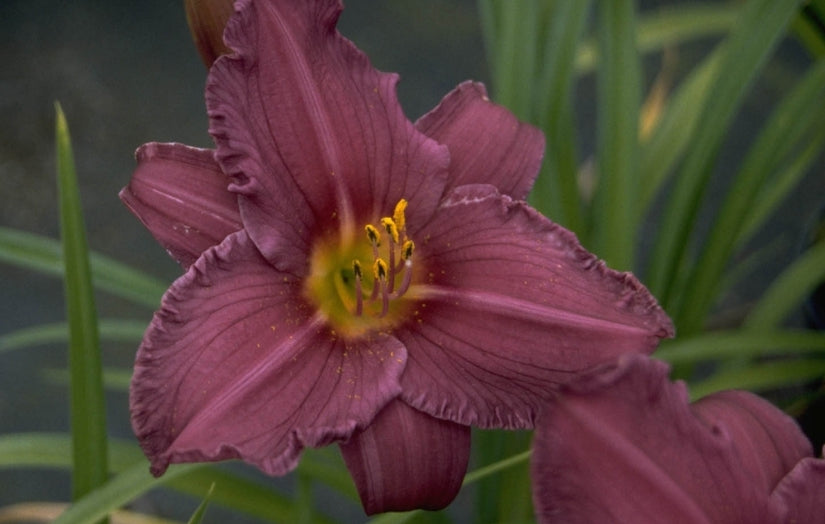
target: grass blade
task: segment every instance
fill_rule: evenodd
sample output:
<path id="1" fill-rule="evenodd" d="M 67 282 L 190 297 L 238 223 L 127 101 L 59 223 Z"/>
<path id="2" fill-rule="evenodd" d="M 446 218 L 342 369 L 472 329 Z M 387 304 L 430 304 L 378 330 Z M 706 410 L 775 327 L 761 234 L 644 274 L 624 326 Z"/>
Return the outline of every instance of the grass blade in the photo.
<path id="1" fill-rule="evenodd" d="M 647 281 L 651 290 L 667 307 L 673 300 L 671 286 L 677 279 L 703 192 L 711 173 L 714 159 L 734 115 L 743 102 L 744 95 L 764 63 L 775 47 L 797 9 L 800 1 L 752 0 L 746 4 L 744 11 L 725 42 L 718 73 L 713 80 L 711 90 L 713 96 L 708 98 L 696 126 L 686 158 L 664 212 L 650 261 Z"/>
<path id="2" fill-rule="evenodd" d="M 685 290 L 681 308 L 673 314 L 677 325 L 683 333 L 692 333 L 701 329 L 719 291 L 721 279 L 737 243 L 731 242 L 731 238 L 737 238 L 750 209 L 754 208 L 754 201 L 772 173 L 799 156 L 800 144 L 808 143 L 810 135 L 819 134 L 825 110 L 812 110 L 818 100 L 825 98 L 825 59 L 812 68 L 790 93 L 780 103 L 762 129 L 731 186 L 689 279 L 690 285 Z"/>
<path id="3" fill-rule="evenodd" d="M 206 495 L 193 514 L 188 521 L 188 524 L 200 524 L 202 521 L 204 516 L 210 500 L 214 492 L 215 485 L 213 482 Z"/>
<path id="4" fill-rule="evenodd" d="M 695 400 L 713 392 L 728 389 L 744 389 L 754 391 L 766 391 L 800 383 L 805 381 L 818 379 L 825 375 L 825 359 L 796 359 L 762 363 L 739 369 L 726 369 L 700 382 L 691 384 L 690 391 L 691 398 Z"/>
<path id="5" fill-rule="evenodd" d="M 533 97 L 532 88 L 537 61 L 539 22 L 541 20 L 539 0 L 522 0 L 518 2 L 501 3 L 497 11 L 495 41 L 491 42 L 495 64 L 490 68 L 494 73 L 494 98 L 497 102 L 506 106 L 521 119 L 527 119 L 530 113 L 530 107 Z"/>
<path id="6" fill-rule="evenodd" d="M 151 475 L 146 463 L 140 463 L 129 467 L 104 484 L 91 491 L 79 499 L 55 520 L 53 524 L 86 524 L 99 521 L 114 510 L 152 488 L 180 477 L 189 472 L 202 466 L 200 465 L 176 465 L 169 468 L 163 477 L 156 478 Z"/>
<path id="7" fill-rule="evenodd" d="M 719 63 L 720 53 L 718 49 L 695 68 L 687 79 L 683 81 L 667 103 L 665 110 L 645 142 L 641 145 L 640 160 L 640 181 L 641 189 L 637 220 L 641 219 L 649 208 L 654 198 L 672 172 L 678 160 L 682 158 L 690 142 L 690 138 L 694 132 L 701 109 L 705 104 L 710 92 L 710 84 L 715 75 Z"/>
<path id="8" fill-rule="evenodd" d="M 44 468 L 67 469 L 72 467 L 72 444 L 70 435 L 63 433 L 19 433 L 0 435 L 0 469 L 9 468 Z M 111 471 L 117 472 L 139 463 L 148 466 L 142 452 L 135 444 L 121 440 L 114 439 L 110 442 L 108 462 Z"/>
<path id="9" fill-rule="evenodd" d="M 110 443 L 109 463 L 111 471 L 119 474 L 133 469 L 132 475 L 143 482 L 143 488 L 123 494 L 109 493 L 114 497 L 121 497 L 117 500 L 111 499 L 110 509 L 114 509 L 128 502 L 145 491 L 156 486 L 164 486 L 198 498 L 215 482 L 216 489 L 211 500 L 215 503 L 267 521 L 288 521 L 293 511 L 293 503 L 285 496 L 260 484 L 225 471 L 217 466 L 202 464 L 189 466 L 183 474 L 153 479 L 149 473 L 149 466 L 142 452 L 134 443 L 113 439 Z M 54 468 L 65 469 L 71 467 L 71 440 L 69 435 L 46 433 L 0 435 L 0 468 Z M 88 506 L 81 514 L 100 511 Z M 173 466 L 171 472 L 179 466 Z M 113 491 L 118 488 L 106 488 Z"/>
<path id="10" fill-rule="evenodd" d="M 594 199 L 593 220 L 593 250 L 612 267 L 622 270 L 632 269 L 635 240 L 639 179 L 637 166 L 639 113 L 641 95 L 639 58 L 636 48 L 636 5 L 632 0 L 602 0 L 597 4 L 599 53 L 597 81 L 598 123 L 597 151 L 598 183 Z"/>
<path id="11" fill-rule="evenodd" d="M 95 287 L 138 304 L 155 310 L 159 305 L 161 296 L 168 286 L 158 279 L 100 254 L 91 253 L 90 258 L 92 281 Z M 61 244 L 54 239 L 8 228 L 0 227 L 0 261 L 47 274 L 62 277 L 64 273 Z"/>
<path id="12" fill-rule="evenodd" d="M 825 146 L 825 128 L 820 128 L 796 157 L 790 159 L 786 167 L 777 173 L 762 187 L 749 210 L 740 233 L 736 239 L 737 246 L 741 246 L 750 239 L 768 219 L 781 203 L 793 190 L 819 156 Z"/>
<path id="13" fill-rule="evenodd" d="M 646 54 L 682 43 L 725 34 L 741 14 L 741 5 L 736 2 L 714 3 L 692 2 L 669 6 L 663 6 L 651 12 L 644 13 L 639 17 L 637 35 L 637 49 L 640 54 Z M 575 58 L 576 71 L 580 73 L 588 73 L 596 67 L 597 59 L 596 42 L 588 40 L 579 48 Z"/>
<path id="14" fill-rule="evenodd" d="M 537 97 L 535 103 L 535 121 L 545 133 L 547 146 L 544 163 L 530 196 L 531 202 L 541 212 L 583 237 L 585 230 L 582 206 L 577 183 L 578 157 L 574 116 L 573 88 L 575 79 L 574 61 L 576 48 L 583 34 L 591 4 L 590 0 L 559 0 L 551 3 L 547 14 L 549 29 L 544 38 L 543 58 L 538 79 Z"/>
<path id="15" fill-rule="evenodd" d="M 825 333 L 791 330 L 759 332 L 738 329 L 736 330 L 712 332 L 688 338 L 667 341 L 656 352 L 654 356 L 673 365 L 692 364 L 704 361 L 719 361 L 733 359 L 748 359 L 765 356 L 796 355 L 805 352 L 821 352 L 825 356 Z"/>
<path id="16" fill-rule="evenodd" d="M 218 504 L 221 498 L 223 472 L 213 470 L 202 464 L 172 465 L 162 477 L 156 478 L 149 473 L 148 465 L 144 463 L 129 467 L 106 483 L 78 501 L 55 520 L 53 524 L 86 524 L 94 521 L 127 503 L 143 493 L 166 484 L 178 487 L 185 482 L 187 490 L 195 491 L 194 495 L 203 494 L 214 482 L 216 489 L 211 500 Z M 255 483 L 239 479 L 242 486 L 236 485 L 231 486 L 231 498 L 242 505 L 248 514 L 273 522 L 288 522 L 293 510 L 291 501 Z M 322 524 L 332 523 L 330 519 L 316 513 L 313 516 L 315 522 Z M 261 492 L 265 492 L 265 498 L 261 499 Z"/>
<path id="17" fill-rule="evenodd" d="M 819 283 L 825 281 L 825 240 L 813 246 L 788 267 L 770 286 L 765 292 L 749 314 L 744 323 L 745 327 L 756 330 L 767 330 L 775 328 L 790 314 Z"/>
<path id="18" fill-rule="evenodd" d="M 107 436 L 105 420 L 105 409 L 97 318 L 88 257 L 88 250 L 68 126 L 60 106 L 56 105 L 57 122 L 56 127 L 57 173 L 61 229 L 65 270 L 64 280 L 66 309 L 70 335 L 69 352 L 69 364 L 71 375 L 70 400 L 70 414 L 73 448 L 73 468 L 72 472 L 73 498 L 78 499 L 105 483 L 108 477 L 107 456 Z"/>
<path id="19" fill-rule="evenodd" d="M 28 327 L 13 331 L 0 336 L 0 353 L 39 345 L 55 343 L 67 343 L 69 339 L 69 327 L 67 323 L 56 323 L 42 324 Z M 98 325 L 100 340 L 114 342 L 132 342 L 137 343 L 141 341 L 147 326 L 147 322 L 125 319 L 101 319 Z"/>

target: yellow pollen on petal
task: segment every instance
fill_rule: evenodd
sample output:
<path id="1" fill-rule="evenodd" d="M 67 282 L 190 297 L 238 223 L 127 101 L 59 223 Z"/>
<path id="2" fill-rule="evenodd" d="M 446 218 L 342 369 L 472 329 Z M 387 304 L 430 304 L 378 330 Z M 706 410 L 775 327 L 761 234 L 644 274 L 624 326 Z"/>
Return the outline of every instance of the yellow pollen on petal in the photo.
<path id="1" fill-rule="evenodd" d="M 317 239 L 313 244 L 308 275 L 305 279 L 305 296 L 329 324 L 330 331 L 349 341 L 379 331 L 386 331 L 412 317 L 416 309 L 415 289 L 416 275 L 427 275 L 425 269 L 413 263 L 415 246 L 412 240 L 407 238 L 405 216 L 407 201 L 402 199 L 395 206 L 392 217 L 386 216 L 364 226 L 365 236 L 358 240 L 355 225 L 340 230 L 349 233 L 328 234 Z M 382 242 L 381 228 L 386 231 L 391 241 Z M 366 270 L 365 264 L 369 264 L 371 270 Z"/>

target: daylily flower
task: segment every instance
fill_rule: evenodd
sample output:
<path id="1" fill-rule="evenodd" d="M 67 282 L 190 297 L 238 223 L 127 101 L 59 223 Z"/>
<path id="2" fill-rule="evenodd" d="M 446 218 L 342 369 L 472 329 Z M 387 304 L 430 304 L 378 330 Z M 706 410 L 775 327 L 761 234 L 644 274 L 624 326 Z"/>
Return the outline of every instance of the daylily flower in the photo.
<path id="1" fill-rule="evenodd" d="M 214 152 L 175 144 L 148 144 L 137 151 L 138 168 L 121 197 L 187 271 L 167 291 L 138 351 L 131 391 L 132 424 L 157 476 L 171 463 L 240 458 L 275 476 L 294 469 L 302 449 L 339 442 L 367 512 L 443 507 L 453 499 L 461 484 L 469 456 L 469 428 L 532 428 L 538 408 L 578 371 L 629 352 L 649 352 L 672 331 L 671 323 L 645 288 L 630 274 L 614 272 L 581 247 L 573 234 L 546 219 L 523 202 L 541 163 L 544 143 L 540 132 L 489 101 L 482 84 L 464 83 L 413 125 L 404 115 L 394 93 L 397 76 L 376 71 L 365 56 L 334 29 L 342 6 L 338 0 L 239 1 L 224 38 L 234 54 L 218 58 L 210 71 L 206 97 Z"/>
<path id="2" fill-rule="evenodd" d="M 704 523 L 821 523 L 825 512 L 825 460 L 812 458 L 812 446 L 793 419 L 764 399 L 744 391 L 721 391 L 689 404 L 685 383 L 668 381 L 668 365 L 637 355 L 626 355 L 617 363 L 583 375 L 562 388 L 562 394 L 550 402 L 536 426 L 532 460 L 533 496 L 539 523 L 631 522 Z"/>

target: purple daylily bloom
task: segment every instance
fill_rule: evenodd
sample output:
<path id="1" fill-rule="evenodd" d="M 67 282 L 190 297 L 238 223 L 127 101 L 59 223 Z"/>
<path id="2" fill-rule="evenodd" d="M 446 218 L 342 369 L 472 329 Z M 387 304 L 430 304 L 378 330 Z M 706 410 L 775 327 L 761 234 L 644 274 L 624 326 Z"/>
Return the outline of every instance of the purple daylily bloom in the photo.
<path id="1" fill-rule="evenodd" d="M 825 512 L 825 460 L 812 458 L 812 446 L 793 420 L 764 399 L 744 391 L 721 391 L 690 404 L 684 382 L 670 383 L 666 364 L 637 355 L 626 355 L 613 365 L 603 367 L 562 387 L 562 393 L 550 402 L 537 423 L 532 458 L 533 495 L 539 523 L 632 522 L 705 523 L 784 523 L 821 522 Z"/>
<path id="2" fill-rule="evenodd" d="M 488 100 L 482 84 L 464 82 L 414 125 L 403 114 L 395 94 L 396 76 L 375 71 L 366 57 L 334 29 L 341 7 L 339 0 L 241 0 L 224 36 L 234 54 L 217 59 L 210 71 L 206 95 L 214 152 L 175 144 L 147 144 L 137 151 L 138 168 L 121 197 L 186 271 L 168 290 L 138 352 L 130 396 L 133 426 L 157 476 L 171 463 L 240 458 L 275 476 L 295 468 L 302 449 L 339 442 L 367 512 L 444 507 L 457 493 L 469 458 L 469 428 L 531 428 L 540 406 L 577 372 L 629 352 L 649 353 L 673 326 L 647 290 L 630 274 L 612 271 L 580 246 L 573 234 L 541 216 L 523 201 L 539 168 L 545 144 L 540 132 Z"/>

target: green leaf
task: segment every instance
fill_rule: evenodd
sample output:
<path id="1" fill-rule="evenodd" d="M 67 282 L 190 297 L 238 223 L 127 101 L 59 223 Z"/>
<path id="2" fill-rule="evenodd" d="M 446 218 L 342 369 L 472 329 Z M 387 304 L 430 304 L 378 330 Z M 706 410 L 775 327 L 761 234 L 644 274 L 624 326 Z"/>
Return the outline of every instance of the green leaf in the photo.
<path id="1" fill-rule="evenodd" d="M 527 462 L 532 454 L 532 450 L 528 450 L 517 454 L 490 465 L 484 466 L 469 473 L 465 476 L 462 486 L 469 485 L 489 476 L 496 474 L 504 470 L 518 466 Z"/>
<path id="2" fill-rule="evenodd" d="M 493 61 L 492 65 L 494 96 L 497 102 L 506 106 L 520 118 L 527 119 L 530 112 L 530 107 L 533 97 L 531 80 L 536 77 L 536 73 L 539 32 L 542 6 L 546 3 L 542 0 L 522 0 L 497 7 L 484 8 L 495 21 L 485 22 L 484 30 L 489 30 L 487 23 L 495 25 L 494 36 L 489 47 Z"/>
<path id="3" fill-rule="evenodd" d="M 825 375 L 825 359 L 797 359 L 793 360 L 772 361 L 740 368 L 725 369 L 700 382 L 691 384 L 690 393 L 692 399 L 697 399 L 714 392 L 727 389 L 744 389 L 759 392 L 799 384 L 806 381 L 819 379 Z"/>
<path id="4" fill-rule="evenodd" d="M 359 502 L 359 496 L 353 480 L 345 466 L 340 454 L 328 448 L 312 449 L 304 449 L 298 469 L 304 475 L 328 486 L 352 501 Z"/>
<path id="5" fill-rule="evenodd" d="M 741 14 L 742 9 L 739 3 L 732 2 L 716 3 L 691 2 L 668 6 L 662 6 L 650 12 L 641 13 L 638 22 L 637 48 L 640 55 L 659 51 L 664 48 L 695 40 L 721 35 L 727 32 Z M 580 46 L 575 61 L 576 70 L 580 73 L 587 73 L 595 68 L 598 60 L 595 41 L 590 40 Z"/>
<path id="6" fill-rule="evenodd" d="M 154 478 L 145 464 L 136 464 L 126 469 L 101 486 L 93 490 L 78 500 L 55 520 L 53 524 L 85 524 L 98 521 L 104 518 L 111 512 L 145 492 L 153 488 L 180 477 L 202 466 L 198 465 L 172 465 L 161 478 Z"/>
<path id="7" fill-rule="evenodd" d="M 655 197 L 672 172 L 677 161 L 681 159 L 690 142 L 690 138 L 694 133 L 700 112 L 710 93 L 710 85 L 716 74 L 721 54 L 717 49 L 702 61 L 679 86 L 666 104 L 663 113 L 646 141 L 642 143 L 640 155 L 640 199 L 638 208 L 637 221 L 643 218 Z"/>
<path id="8" fill-rule="evenodd" d="M 62 433 L 20 433 L 0 435 L 0 469 L 7 468 L 21 468 L 26 467 L 70 469 L 72 465 L 72 445 L 70 435 Z M 146 460 L 139 448 L 133 443 L 120 440 L 112 439 L 108 448 L 109 454 L 107 463 L 112 471 L 121 471 L 130 466 L 140 463 L 148 467 Z"/>
<path id="9" fill-rule="evenodd" d="M 751 359 L 764 356 L 794 355 L 810 352 L 825 352 L 825 333 L 806 331 L 785 330 L 781 331 L 757 331 L 736 329 L 735 330 L 711 332 L 687 338 L 680 338 L 670 341 L 665 341 L 653 356 L 675 365 L 692 364 L 704 361 L 720 361 L 736 359 Z"/>
<path id="10" fill-rule="evenodd" d="M 211 500 L 216 504 L 220 504 L 254 517 L 273 522 L 290 522 L 295 513 L 295 502 L 290 498 L 259 483 L 238 476 L 213 466 L 198 464 L 198 468 L 188 471 L 185 475 L 172 478 L 167 485 L 175 490 L 198 497 L 214 483 L 216 488 Z M 313 511 L 312 516 L 314 522 L 327 523 L 331 520 Z"/>
<path id="11" fill-rule="evenodd" d="M 20 329 L 0 335 L 0 353 L 40 345 L 64 342 L 69 342 L 69 329 L 67 323 L 62 322 L 58 323 L 41 324 Z M 101 341 L 116 342 L 129 342 L 140 343 L 147 326 L 147 322 L 125 319 L 100 319 L 98 325 L 99 333 Z"/>
<path id="12" fill-rule="evenodd" d="M 131 478 L 142 479 L 138 489 L 120 493 L 113 493 L 120 488 L 106 485 L 107 493 L 99 496 L 92 502 L 85 502 L 83 508 L 70 515 L 74 522 L 90 522 L 81 520 L 90 512 L 96 515 L 103 514 L 131 501 L 135 497 L 156 486 L 165 486 L 196 497 L 201 496 L 215 482 L 216 488 L 211 500 L 215 503 L 267 521 L 287 522 L 293 512 L 293 502 L 284 495 L 260 484 L 226 471 L 219 466 L 204 464 L 188 466 L 182 474 L 165 475 L 159 479 L 153 479 L 149 473 L 149 465 L 140 449 L 133 442 L 111 439 L 109 449 L 109 466 L 114 473 L 130 472 Z M 48 433 L 25 433 L 21 434 L 0 435 L 0 469 L 32 467 L 70 469 L 72 464 L 71 457 L 71 440 L 69 435 Z M 326 517 L 314 513 L 313 517 L 319 522 L 330 522 Z M 92 507 L 96 503 L 103 504 L 108 509 L 103 510 Z M 173 466 L 169 471 L 176 471 L 177 466 Z"/>
<path id="13" fill-rule="evenodd" d="M 825 29 L 822 28 L 825 23 L 825 2 L 818 0 L 808 1 L 808 4 L 806 7 L 793 22 L 792 27 L 796 35 L 803 44 L 813 56 L 820 57 L 825 56 Z"/>
<path id="14" fill-rule="evenodd" d="M 736 244 L 740 247 L 754 236 L 761 226 L 765 224 L 781 203 L 794 189 L 820 155 L 825 145 L 825 128 L 820 128 L 809 140 L 795 157 L 791 158 L 787 164 L 765 183 L 754 200 L 753 204 L 744 220 L 744 225 L 735 240 Z"/>
<path id="15" fill-rule="evenodd" d="M 205 497 L 188 521 L 188 524 L 200 524 L 204 516 L 209 502 L 213 494 L 215 487 L 215 483 L 213 482 L 210 487 Z"/>
<path id="16" fill-rule="evenodd" d="M 821 241 L 808 250 L 787 268 L 782 273 L 768 288 L 746 318 L 744 325 L 750 329 L 765 331 L 776 328 L 816 287 L 820 283 L 825 281 L 825 241 Z"/>
<path id="17" fill-rule="evenodd" d="M 599 55 L 597 78 L 598 137 L 597 152 L 598 179 L 591 224 L 593 228 L 593 249 L 612 267 L 624 270 L 633 268 L 638 198 L 640 186 L 637 166 L 638 158 L 639 110 L 641 94 L 639 57 L 635 46 L 635 3 L 631 0 L 600 0 L 597 5 Z"/>
<path id="18" fill-rule="evenodd" d="M 651 290 L 667 307 L 673 300 L 671 287 L 677 280 L 703 192 L 711 174 L 714 160 L 733 117 L 743 101 L 745 94 L 764 63 L 773 51 L 798 7 L 799 1 L 751 0 L 745 5 L 745 9 L 726 40 L 718 71 L 711 84 L 712 97 L 708 97 L 699 118 L 683 165 L 680 170 L 670 197 L 666 204 L 650 260 L 647 281 Z"/>
<path id="19" fill-rule="evenodd" d="M 681 309 L 673 313 L 676 324 L 682 332 L 692 333 L 701 329 L 719 291 L 722 277 L 737 244 L 730 239 L 737 238 L 760 190 L 769 187 L 773 193 L 774 186 L 767 183 L 773 172 L 780 171 L 782 166 L 793 161 L 812 135 L 822 135 L 821 123 L 825 117 L 825 110 L 816 109 L 817 102 L 825 98 L 825 60 L 820 60 L 805 76 L 777 107 L 762 129 L 735 177 L 703 248 L 687 282 Z"/>
<path id="20" fill-rule="evenodd" d="M 544 131 L 546 138 L 546 150 L 544 163 L 530 196 L 531 203 L 541 212 L 580 235 L 582 240 L 585 233 L 584 218 L 577 180 L 578 160 L 574 114 L 573 90 L 575 79 L 574 60 L 576 47 L 582 37 L 591 5 L 590 0 L 560 0 L 549 3 L 548 21 L 549 29 L 544 37 L 543 59 L 539 70 L 533 121 Z"/>
<path id="21" fill-rule="evenodd" d="M 99 338 L 97 328 L 97 318 L 88 257 L 88 249 L 68 127 L 60 105 L 56 104 L 57 120 L 56 127 L 57 175 L 63 255 L 65 271 L 64 281 L 66 308 L 70 334 L 69 353 L 69 365 L 71 376 L 70 399 L 70 414 L 73 448 L 73 498 L 78 499 L 104 483 L 108 479 L 107 456 L 107 437 L 105 419 L 105 402 L 102 381 Z"/>
<path id="22" fill-rule="evenodd" d="M 161 297 L 167 285 L 158 279 L 99 254 L 91 253 L 90 258 L 93 285 L 97 288 L 140 305 L 155 309 L 159 306 Z M 8 228 L 0 227 L 0 261 L 54 276 L 62 276 L 64 273 L 60 243 L 50 238 Z"/>
<path id="23" fill-rule="evenodd" d="M 146 464 L 137 464 L 121 472 L 104 485 L 79 500 L 56 520 L 54 524 L 86 524 L 102 517 L 151 489 L 167 484 L 176 488 L 201 494 L 214 483 L 217 487 L 212 499 L 216 504 L 225 496 L 237 503 L 232 506 L 250 515 L 273 522 L 287 522 L 292 514 L 292 502 L 283 497 L 255 483 L 238 479 L 228 486 L 224 483 L 230 476 L 224 472 L 211 469 L 202 464 L 172 465 L 162 477 L 156 478 L 151 475 Z M 316 513 L 312 516 L 315 522 L 322 524 L 332 523 L 331 519 Z"/>
<path id="24" fill-rule="evenodd" d="M 131 381 L 132 369 L 112 368 L 104 368 L 102 372 L 103 374 L 103 384 L 105 389 L 123 392 L 128 392 L 129 386 Z M 67 369 L 43 369 L 41 372 L 46 380 L 58 384 L 70 384 L 70 375 Z"/>

